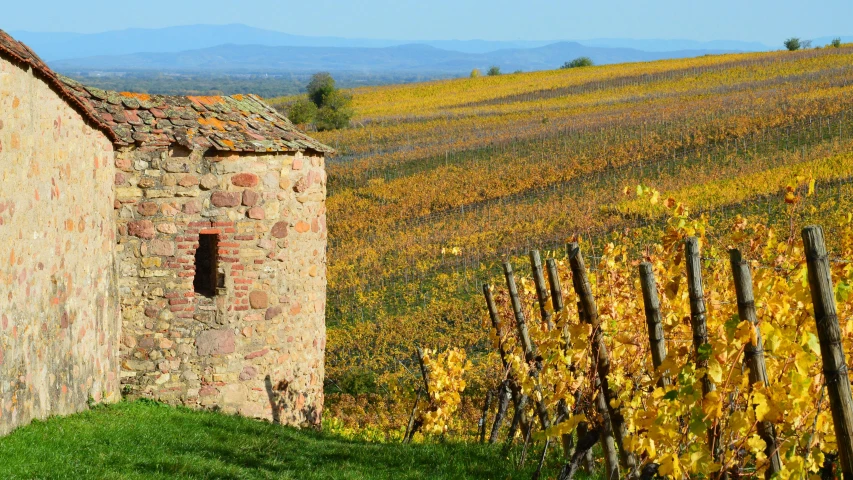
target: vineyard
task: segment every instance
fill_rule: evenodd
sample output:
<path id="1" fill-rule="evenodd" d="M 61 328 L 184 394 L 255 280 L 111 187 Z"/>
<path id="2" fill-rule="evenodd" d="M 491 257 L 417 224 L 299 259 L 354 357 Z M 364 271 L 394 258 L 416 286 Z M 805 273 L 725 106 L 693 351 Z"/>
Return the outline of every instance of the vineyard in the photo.
<path id="1" fill-rule="evenodd" d="M 622 477 L 654 466 L 659 476 L 759 476 L 770 470 L 783 478 L 798 478 L 844 464 L 837 447 L 826 379 L 837 374 L 821 366 L 823 340 L 815 322 L 802 229 L 811 223 L 824 226 L 844 349 L 849 352 L 853 329 L 844 316 L 853 306 L 851 201 L 853 173 L 853 45 L 804 51 L 727 55 L 359 89 L 354 91 L 355 127 L 316 135 L 340 153 L 328 162 L 329 251 L 327 405 L 330 428 L 342 434 L 381 441 L 421 441 L 431 438 L 502 440 L 516 465 L 542 460 L 543 476 L 564 475 L 588 461 L 584 448 L 598 442 L 592 468 Z M 644 286 L 659 291 L 659 328 L 650 345 Z M 754 310 L 744 309 L 742 278 L 751 269 Z M 541 261 L 528 271 L 532 249 L 548 260 L 550 285 L 544 287 Z M 701 303 L 706 324 L 703 342 L 696 341 L 697 307 Z M 763 357 L 764 377 L 748 362 Z M 700 296 L 690 285 L 701 271 Z M 528 341 L 515 327 L 527 325 Z M 728 257 L 737 248 L 744 261 Z"/>
<path id="2" fill-rule="evenodd" d="M 725 244 L 718 243 L 703 220 L 690 220 L 686 208 L 668 198 L 672 213 L 659 244 L 617 236 L 603 249 L 592 272 L 588 273 L 578 243 L 569 244 L 564 258 L 548 261 L 547 285 L 537 250 L 531 251 L 531 276 L 516 282 L 510 261 L 504 263 L 506 287 L 493 292 L 487 284 L 484 291 L 505 373 L 505 411 L 514 388 L 516 411 L 524 411 L 524 397 L 529 398 L 546 440 L 588 429 L 604 450 L 605 478 L 637 477 L 756 476 L 799 478 L 819 471 L 831 477 L 837 460 L 845 476 L 850 475 L 853 447 L 847 426 L 853 419 L 853 399 L 841 348 L 849 350 L 853 337 L 849 322 L 841 330 L 838 319 L 846 317 L 852 305 L 849 293 L 851 225 L 847 220 L 832 229 L 841 238 L 840 257 L 828 256 L 820 227 L 802 229 L 802 243 L 791 237 L 777 237 L 773 230 L 737 217 Z M 570 478 L 585 453 L 569 436 L 562 441 L 567 457 L 575 459 L 564 467 L 559 478 Z M 788 202 L 797 203 L 799 195 L 794 188 Z M 834 289 L 830 277 L 841 280 Z M 501 423 L 500 409 L 494 424 Z M 572 288 L 563 290 L 566 279 Z"/>

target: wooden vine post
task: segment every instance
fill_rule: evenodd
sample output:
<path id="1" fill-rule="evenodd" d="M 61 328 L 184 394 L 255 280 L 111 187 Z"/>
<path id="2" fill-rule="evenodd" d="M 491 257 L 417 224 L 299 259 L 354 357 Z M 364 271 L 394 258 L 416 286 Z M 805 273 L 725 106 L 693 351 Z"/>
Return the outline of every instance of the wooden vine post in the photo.
<path id="1" fill-rule="evenodd" d="M 688 293 L 690 302 L 691 320 L 696 368 L 707 370 L 711 347 L 708 338 L 706 315 L 701 269 L 701 262 L 698 241 L 697 237 L 688 237 L 685 242 L 685 256 L 687 272 Z M 715 459 L 719 458 L 718 451 L 719 425 L 716 421 L 708 430 L 708 446 Z M 716 387 L 707 373 L 702 378 L 702 390 L 704 399 L 709 393 L 716 391 Z"/>
<path id="2" fill-rule="evenodd" d="M 853 401 L 836 309 L 830 266 L 825 243 L 823 231 L 819 226 L 808 226 L 802 230 L 802 235 L 808 269 L 808 281 L 812 299 L 822 359 L 824 379 L 828 394 L 842 473 L 845 479 L 853 479 Z"/>
<path id="3" fill-rule="evenodd" d="M 532 274 L 537 295 L 537 298 L 540 309 L 540 314 L 542 321 L 547 327 L 549 331 L 554 329 L 553 314 L 548 308 L 549 290 L 545 282 L 544 271 L 539 251 L 537 250 L 530 250 L 529 255 L 531 264 Z"/>
<path id="4" fill-rule="evenodd" d="M 417 407 L 420 401 L 421 396 L 423 392 L 421 389 L 418 389 L 415 401 L 414 401 L 403 439 L 403 443 L 410 443 L 415 431 Z"/>
<path id="5" fill-rule="evenodd" d="M 605 473 L 606 480 L 616 480 L 620 477 L 619 464 L 619 454 L 617 448 L 612 424 L 608 406 L 602 388 L 597 371 L 593 372 L 591 380 L 594 384 L 595 399 L 593 401 L 596 409 L 601 417 L 601 424 L 595 429 L 599 431 L 599 442 L 601 446 L 604 459 Z M 581 422 L 578 426 L 578 432 L 579 436 L 585 434 L 589 429 L 589 425 L 585 422 Z M 578 302 L 579 317 L 585 321 L 582 304 Z M 585 464 L 591 465 L 590 461 Z M 593 354 L 592 358 L 596 358 Z"/>
<path id="6" fill-rule="evenodd" d="M 498 350 L 504 371 L 508 366 L 502 335 L 502 324 L 491 290 L 491 285 L 487 284 L 483 284 L 483 291 L 491 323 L 498 339 Z"/>
<path id="7" fill-rule="evenodd" d="M 600 432 L 597 430 L 586 431 L 578 434 L 578 444 L 577 448 L 571 456 L 568 463 L 560 470 L 557 480 L 571 480 L 582 465 L 586 463 L 587 456 L 591 451 L 600 436 Z"/>
<path id="8" fill-rule="evenodd" d="M 507 413 L 510 401 L 512 397 L 511 383 L 511 379 L 505 379 L 498 388 L 497 393 L 497 397 L 498 407 L 489 437 L 489 443 L 492 444 L 496 443 L 498 439 L 500 428 Z"/>
<path id="9" fill-rule="evenodd" d="M 744 355 L 744 360 L 747 366 L 750 386 L 759 383 L 767 386 L 768 382 L 762 339 L 758 323 L 754 299 L 751 271 L 748 262 L 742 258 L 741 252 L 735 248 L 729 251 L 737 299 L 738 312 L 740 319 L 751 323 L 755 332 L 755 342 L 751 342 L 745 346 Z M 758 426 L 758 433 L 766 445 L 765 451 L 769 465 L 764 476 L 768 479 L 780 471 L 782 467 L 777 444 L 774 424 L 767 421 L 761 421 Z"/>
<path id="10" fill-rule="evenodd" d="M 525 316 L 524 315 L 513 272 L 512 267 L 509 261 L 504 261 L 503 266 L 519 337 L 524 351 L 526 364 L 532 366 L 531 375 L 536 377 L 536 390 L 539 392 L 538 399 L 535 399 L 534 404 L 542 429 L 545 430 L 550 426 L 550 420 L 547 409 L 542 400 L 541 389 L 538 383 L 538 374 L 541 367 L 540 361 L 536 356 L 535 348 L 530 337 Z"/>
<path id="11" fill-rule="evenodd" d="M 582 318 L 592 326 L 592 336 L 591 340 L 592 358 L 596 366 L 601 391 L 603 395 L 606 411 L 610 418 L 611 427 L 619 450 L 622 465 L 628 470 L 628 476 L 633 476 L 637 466 L 635 457 L 624 448 L 624 439 L 626 435 L 626 429 L 623 415 L 619 407 L 613 407 L 613 403 L 617 398 L 616 394 L 611 390 L 608 382 L 611 365 L 598 314 L 597 305 L 595 301 L 582 255 L 578 244 L 572 242 L 567 247 L 573 279 L 573 287 L 579 298 L 579 306 Z"/>
<path id="12" fill-rule="evenodd" d="M 552 303 L 555 314 L 562 311 L 564 307 L 564 301 L 556 261 L 553 259 L 548 259 L 546 263 Z"/>
<path id="13" fill-rule="evenodd" d="M 546 263 L 549 285 L 551 292 L 551 299 L 555 314 L 562 312 L 565 306 L 560 278 L 556 261 L 552 257 L 546 261 Z M 578 462 L 591 473 L 593 470 L 593 457 L 591 447 L 585 447 L 580 443 L 574 445 L 574 437 L 570 434 L 565 434 L 562 439 L 564 450 L 568 457 L 573 459 L 579 451 Z M 577 427 L 577 434 L 579 439 L 584 439 L 589 431 L 589 426 L 587 422 L 580 422 Z M 568 418 L 571 413 L 563 402 L 560 413 Z M 564 326 L 564 339 L 567 349 L 569 340 L 567 326 Z"/>
<path id="14" fill-rule="evenodd" d="M 511 398 L 513 402 L 518 420 L 513 422 L 515 428 L 522 422 L 522 430 L 526 433 L 528 426 L 521 412 L 526 401 L 521 394 L 517 384 L 512 374 L 509 370 L 502 335 L 503 328 L 500 316 L 497 310 L 491 290 L 491 285 L 483 284 L 483 291 L 492 325 L 498 339 L 498 350 L 504 371 L 507 372 L 507 377 L 503 380 L 498 392 L 498 407 L 488 443 L 497 443 L 500 427 L 506 415 Z M 512 429 L 512 435 L 516 430 Z"/>
<path id="15" fill-rule="evenodd" d="M 478 430 L 479 443 L 484 443 L 487 428 L 486 424 L 489 410 L 492 402 L 494 392 L 490 389 L 487 393 L 484 403 L 483 409 L 481 414 L 481 418 L 478 425 L 479 432 Z"/>
<path id="16" fill-rule="evenodd" d="M 560 314 L 564 307 L 564 303 L 561 285 L 556 262 L 552 257 L 546 261 L 546 268 L 551 301 L 553 309 L 554 315 Z M 575 448 L 573 435 L 570 433 L 562 434 L 561 441 L 566 457 L 571 458 Z M 560 401 L 558 405 L 558 414 L 561 418 L 566 419 L 572 414 L 564 401 Z M 564 333 L 564 339 L 568 340 Z"/>
<path id="17" fill-rule="evenodd" d="M 658 382 L 658 386 L 662 387 L 670 385 L 670 380 L 666 372 L 659 372 L 660 366 L 666 358 L 667 354 L 664 335 L 661 321 L 660 304 L 657 287 L 652 266 L 649 262 L 643 262 L 639 267 L 640 280 L 641 286 L 650 347 L 654 369 L 661 377 Z"/>
<path id="18" fill-rule="evenodd" d="M 619 460 L 617 456 L 617 446 L 615 441 L 616 437 L 613 430 L 613 424 L 605 396 L 600 381 L 596 378 L 596 382 L 598 387 L 598 391 L 596 397 L 596 407 L 602 417 L 602 425 L 600 428 L 600 441 L 604 454 L 605 480 L 618 480 L 620 477 Z"/>

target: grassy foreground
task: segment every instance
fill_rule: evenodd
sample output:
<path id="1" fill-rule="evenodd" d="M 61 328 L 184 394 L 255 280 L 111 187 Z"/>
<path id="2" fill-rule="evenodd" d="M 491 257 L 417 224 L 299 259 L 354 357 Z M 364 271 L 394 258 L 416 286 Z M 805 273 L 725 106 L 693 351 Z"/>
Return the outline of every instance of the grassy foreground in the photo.
<path id="1" fill-rule="evenodd" d="M 502 458 L 498 447 L 452 443 L 408 445 L 362 443 L 311 431 L 298 430 L 240 417 L 171 407 L 147 401 L 135 401 L 100 407 L 72 416 L 33 423 L 0 440 L 0 479 L 52 479 L 56 478 L 117 479 L 216 478 L 239 479 L 269 478 L 286 479 L 413 479 L 417 478 L 450 479 L 464 478 L 487 479 L 530 478 L 531 470 L 518 471 L 508 466 L 512 463 Z"/>

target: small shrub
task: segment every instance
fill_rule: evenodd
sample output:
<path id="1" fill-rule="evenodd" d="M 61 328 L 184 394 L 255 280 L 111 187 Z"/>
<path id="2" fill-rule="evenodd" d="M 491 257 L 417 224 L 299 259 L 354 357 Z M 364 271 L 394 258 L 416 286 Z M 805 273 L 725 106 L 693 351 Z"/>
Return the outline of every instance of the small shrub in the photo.
<path id="1" fill-rule="evenodd" d="M 831 46 L 835 48 L 840 48 L 841 44 L 841 40 L 840 37 L 837 37 L 833 39 L 831 43 Z"/>
<path id="2" fill-rule="evenodd" d="M 488 69 L 487 74 L 489 76 L 497 76 L 501 74 L 500 67 L 498 66 L 492 66 Z"/>
<path id="3" fill-rule="evenodd" d="M 795 37 L 791 37 L 791 38 L 785 40 L 784 42 L 784 46 L 790 51 L 795 51 L 800 49 L 801 47 L 801 42 L 799 38 Z"/>
<path id="4" fill-rule="evenodd" d="M 313 122 L 316 116 L 318 109 L 314 102 L 306 98 L 301 98 L 287 106 L 286 115 L 294 124 L 300 124 L 304 125 Z"/>
<path id="5" fill-rule="evenodd" d="M 481 76 L 481 73 L 479 69 L 476 68 L 472 70 L 470 74 L 470 78 L 477 78 Z"/>
<path id="6" fill-rule="evenodd" d="M 318 130 L 329 130 L 348 127 L 354 112 L 351 106 L 352 98 L 349 94 L 342 92 L 336 88 L 335 81 L 328 72 L 320 72 L 313 75 L 311 80 L 306 89 L 307 96 L 296 101 L 287 106 L 287 116 L 295 124 L 308 124 L 312 122 Z"/>
<path id="7" fill-rule="evenodd" d="M 569 62 L 566 62 L 559 68 L 563 69 L 576 68 L 582 67 L 593 66 L 594 64 L 591 58 L 587 57 L 579 57 Z"/>
<path id="8" fill-rule="evenodd" d="M 321 131 L 338 129 L 348 127 L 351 119 L 354 113 L 351 106 L 352 96 L 339 90 L 335 90 L 324 97 L 323 105 L 317 112 L 315 118 L 315 125 L 317 129 Z"/>

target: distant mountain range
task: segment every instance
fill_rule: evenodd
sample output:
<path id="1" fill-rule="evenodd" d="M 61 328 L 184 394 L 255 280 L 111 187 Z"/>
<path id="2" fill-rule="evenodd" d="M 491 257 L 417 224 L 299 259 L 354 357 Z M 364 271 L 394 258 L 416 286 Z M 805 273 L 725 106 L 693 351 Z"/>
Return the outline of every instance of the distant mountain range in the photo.
<path id="1" fill-rule="evenodd" d="M 192 25 L 153 29 L 131 29 L 90 34 L 66 33 L 10 32 L 13 36 L 29 45 L 46 61 L 109 55 L 121 55 L 143 52 L 163 53 L 202 49 L 225 44 L 306 47 L 380 48 L 416 43 L 463 53 L 485 53 L 498 50 L 535 48 L 559 42 L 557 40 L 545 41 L 436 40 L 416 41 L 409 40 L 353 39 L 338 37 L 318 37 L 294 35 L 237 24 L 227 25 Z M 577 41 L 586 46 L 617 48 L 630 48 L 649 51 L 708 50 L 724 50 L 757 51 L 769 49 L 766 45 L 754 42 L 724 41 L 703 42 L 684 40 L 593 39 Z"/>
<path id="2" fill-rule="evenodd" d="M 520 70 L 528 71 L 557 68 L 566 61 L 582 56 L 588 56 L 598 64 L 654 60 L 668 58 L 692 57 L 710 53 L 722 53 L 724 50 L 694 50 L 650 52 L 624 48 L 589 47 L 573 42 L 561 42 L 535 48 L 499 50 L 485 53 L 468 53 L 441 49 L 427 45 L 417 44 L 378 48 L 348 47 L 283 47 L 259 45 L 223 45 L 190 51 L 159 53 L 137 53 L 122 55 L 98 56 L 49 62 L 51 66 L 59 71 L 74 71 L 99 70 L 226 73 L 268 73 L 328 71 L 373 73 L 386 72 L 424 72 L 454 74 L 468 73 L 474 68 L 485 69 L 495 64 L 505 72 Z"/>
<path id="3" fill-rule="evenodd" d="M 297 74 L 316 71 L 345 72 L 358 76 L 390 73 L 401 74 L 424 73 L 439 77 L 465 75 L 474 68 L 486 69 L 494 64 L 504 72 L 552 69 L 580 56 L 591 57 L 596 64 L 602 64 L 688 57 L 729 52 L 771 50 L 768 46 L 754 42 L 724 41 L 701 42 L 688 40 L 641 40 L 604 38 L 579 41 L 509 41 L 463 40 L 410 41 L 301 36 L 235 24 L 231 25 L 193 25 L 154 29 L 132 29 L 91 34 L 11 32 L 13 36 L 24 42 L 58 71 L 81 75 L 93 72 L 141 72 L 227 74 Z M 814 40 L 815 45 L 828 43 L 832 37 Z"/>

